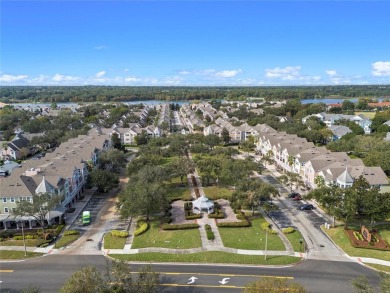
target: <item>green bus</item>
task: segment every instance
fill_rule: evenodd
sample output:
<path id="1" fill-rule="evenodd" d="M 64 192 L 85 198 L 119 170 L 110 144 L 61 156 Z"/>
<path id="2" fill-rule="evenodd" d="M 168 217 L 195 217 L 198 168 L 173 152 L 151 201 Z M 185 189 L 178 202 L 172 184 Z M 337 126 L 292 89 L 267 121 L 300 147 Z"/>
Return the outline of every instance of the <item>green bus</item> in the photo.
<path id="1" fill-rule="evenodd" d="M 82 215 L 82 221 L 83 225 L 87 225 L 90 224 L 91 220 L 90 211 L 84 211 Z"/>

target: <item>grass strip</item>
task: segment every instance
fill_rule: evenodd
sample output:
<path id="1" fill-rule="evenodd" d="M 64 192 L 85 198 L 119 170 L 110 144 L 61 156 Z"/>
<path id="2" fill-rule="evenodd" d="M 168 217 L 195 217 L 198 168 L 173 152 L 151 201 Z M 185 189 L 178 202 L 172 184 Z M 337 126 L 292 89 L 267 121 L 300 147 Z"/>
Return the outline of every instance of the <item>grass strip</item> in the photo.
<path id="1" fill-rule="evenodd" d="M 132 245 L 132 248 L 162 247 L 163 248 L 175 248 L 184 249 L 201 247 L 201 240 L 200 235 L 198 229 L 182 230 L 161 230 L 158 221 L 149 222 L 150 227 L 146 232 L 134 238 Z"/>
<path id="2" fill-rule="evenodd" d="M 78 239 L 81 236 L 79 235 L 64 235 L 55 243 L 54 248 L 60 248 L 66 246 L 71 243 Z"/>
<path id="3" fill-rule="evenodd" d="M 249 227 L 239 227 L 219 228 L 219 232 L 221 236 L 224 246 L 232 248 L 254 250 L 265 250 L 265 244 L 266 232 L 261 228 L 261 224 L 267 221 L 260 215 L 256 218 L 251 220 L 253 226 Z M 268 233 L 267 240 L 267 246 L 269 250 L 285 250 L 285 246 L 277 234 L 272 234 Z"/>
<path id="4" fill-rule="evenodd" d="M 300 259 L 300 258 L 288 256 L 267 256 L 267 260 L 264 259 L 264 256 L 242 255 L 224 252 L 214 252 L 205 252 L 189 254 L 176 254 L 154 253 L 125 254 L 111 254 L 110 256 L 116 259 L 128 261 L 136 261 L 159 262 L 180 262 L 203 263 L 223 263 L 244 264 L 279 265 L 284 265 L 297 263 Z"/>
<path id="5" fill-rule="evenodd" d="M 104 237 L 104 248 L 107 249 L 123 249 L 126 243 L 126 238 L 122 238 L 113 236 L 112 235 L 111 233 L 106 233 Z"/>
<path id="6" fill-rule="evenodd" d="M 18 259 L 22 259 L 36 257 L 42 255 L 42 253 L 31 252 L 27 252 L 27 256 L 25 256 L 25 252 L 23 251 L 4 250 L 0 250 L 0 259 L 3 260 Z"/>
<path id="7" fill-rule="evenodd" d="M 344 231 L 344 226 L 341 226 L 329 229 L 322 229 L 342 250 L 346 253 L 351 256 L 362 257 L 375 258 L 390 261 L 390 253 L 387 251 L 383 251 L 371 249 L 357 248 L 352 246 L 349 239 L 347 235 Z M 388 241 L 388 227 L 380 227 L 376 227 L 383 238 Z"/>

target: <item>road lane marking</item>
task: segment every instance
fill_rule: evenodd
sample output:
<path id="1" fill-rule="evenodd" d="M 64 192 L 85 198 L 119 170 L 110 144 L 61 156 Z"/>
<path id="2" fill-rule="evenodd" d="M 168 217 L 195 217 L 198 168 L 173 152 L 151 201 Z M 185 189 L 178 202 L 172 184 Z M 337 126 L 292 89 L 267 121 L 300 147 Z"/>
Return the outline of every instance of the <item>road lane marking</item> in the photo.
<path id="1" fill-rule="evenodd" d="M 253 275 L 247 274 L 249 275 L 243 274 L 221 274 L 205 273 L 187 272 L 189 273 L 183 272 L 155 272 L 161 275 L 187 275 L 206 276 L 213 276 L 232 277 L 248 277 L 263 278 L 267 278 L 286 279 L 294 279 L 294 277 L 290 276 L 282 276 L 262 275 Z M 139 272 L 129 272 L 132 274 L 139 274 Z"/>
<path id="2" fill-rule="evenodd" d="M 14 272 L 14 270 L 0 270 L 0 273 L 10 273 Z"/>
<path id="3" fill-rule="evenodd" d="M 210 288 L 218 288 L 235 289 L 243 289 L 246 288 L 241 286 L 237 286 L 219 285 L 221 286 L 215 285 L 198 285 L 200 284 L 195 285 L 179 284 L 173 284 L 166 283 L 162 284 L 159 284 L 159 286 L 172 287 L 193 287 Z"/>

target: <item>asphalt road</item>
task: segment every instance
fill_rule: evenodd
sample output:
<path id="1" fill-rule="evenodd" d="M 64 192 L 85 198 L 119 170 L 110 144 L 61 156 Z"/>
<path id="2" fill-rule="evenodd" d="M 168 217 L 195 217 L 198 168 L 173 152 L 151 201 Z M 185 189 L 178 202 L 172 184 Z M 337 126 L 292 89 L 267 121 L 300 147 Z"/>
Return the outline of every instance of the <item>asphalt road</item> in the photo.
<path id="1" fill-rule="evenodd" d="M 377 284 L 379 280 L 375 272 L 357 263 L 345 262 L 336 262 L 316 260 L 306 260 L 294 266 L 279 268 L 272 267 L 238 266 L 225 266 L 197 264 L 159 264 L 153 265 L 154 269 L 160 273 L 161 287 L 160 292 L 240 292 L 247 283 L 263 277 L 285 278 L 301 283 L 311 292 L 327 293 L 332 292 L 354 293 L 350 281 L 360 275 L 365 275 L 372 283 Z M 15 293 L 31 285 L 39 286 L 43 292 L 53 293 L 57 291 L 71 275 L 75 271 L 87 265 L 95 266 L 104 273 L 106 265 L 106 260 L 103 256 L 87 255 L 51 255 L 31 260 L 19 262 L 1 263 L 0 290 L 4 292 Z M 139 264 L 131 264 L 132 271 L 137 272 Z M 188 285 L 192 276 L 196 278 L 193 284 Z M 225 278 L 225 286 L 219 283 Z"/>

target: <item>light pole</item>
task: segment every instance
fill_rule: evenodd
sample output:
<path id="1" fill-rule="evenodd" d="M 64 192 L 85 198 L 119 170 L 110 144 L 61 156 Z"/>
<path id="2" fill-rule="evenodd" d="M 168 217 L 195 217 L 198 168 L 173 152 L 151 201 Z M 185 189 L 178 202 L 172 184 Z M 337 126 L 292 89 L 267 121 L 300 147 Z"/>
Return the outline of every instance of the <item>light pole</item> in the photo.
<path id="1" fill-rule="evenodd" d="M 267 260 L 267 242 L 268 238 L 267 240 L 268 236 L 268 226 L 266 230 L 265 246 L 265 260 Z"/>
<path id="2" fill-rule="evenodd" d="M 24 249 L 24 253 L 26 257 L 27 255 L 26 246 L 24 232 L 24 222 L 22 219 L 21 223 L 22 229 L 22 234 Z"/>

